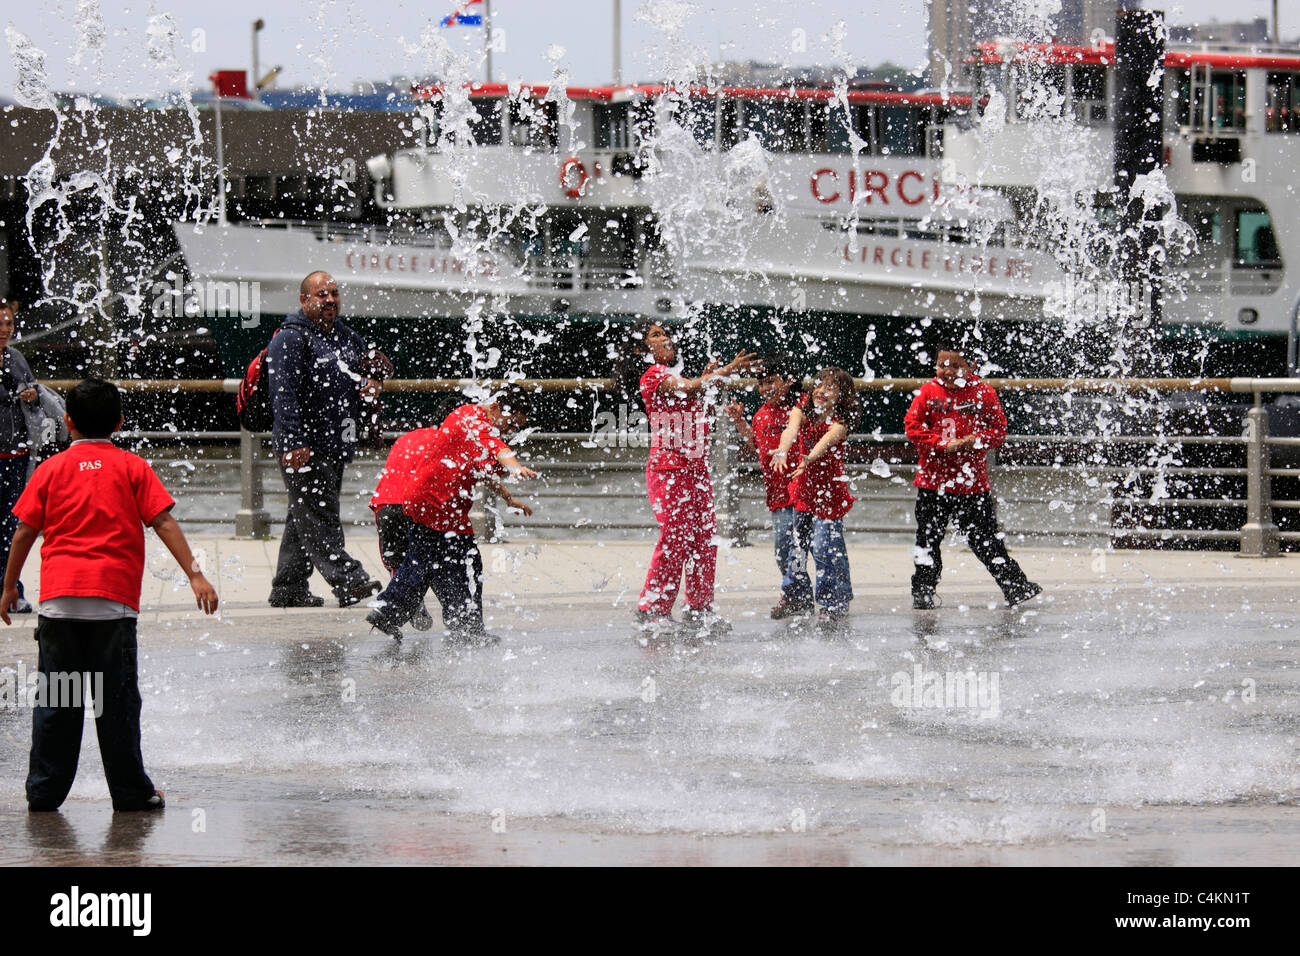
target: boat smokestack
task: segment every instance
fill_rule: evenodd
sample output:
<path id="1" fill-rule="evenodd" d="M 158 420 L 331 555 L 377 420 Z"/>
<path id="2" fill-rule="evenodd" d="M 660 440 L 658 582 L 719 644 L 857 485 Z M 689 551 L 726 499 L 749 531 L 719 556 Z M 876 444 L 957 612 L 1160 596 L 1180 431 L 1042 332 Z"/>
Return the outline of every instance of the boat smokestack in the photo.
<path id="1" fill-rule="evenodd" d="M 1144 208 L 1143 200 L 1132 198 L 1132 188 L 1138 176 L 1153 172 L 1163 165 L 1163 86 L 1166 30 L 1162 11 L 1123 9 L 1116 12 L 1114 115 L 1114 178 L 1116 190 L 1117 225 L 1121 232 L 1118 246 L 1119 276 L 1132 307 L 1128 312 L 1126 353 L 1135 365 L 1134 373 L 1154 372 L 1161 313 L 1159 270 L 1153 252 L 1159 237 L 1157 225 L 1165 210 Z"/>

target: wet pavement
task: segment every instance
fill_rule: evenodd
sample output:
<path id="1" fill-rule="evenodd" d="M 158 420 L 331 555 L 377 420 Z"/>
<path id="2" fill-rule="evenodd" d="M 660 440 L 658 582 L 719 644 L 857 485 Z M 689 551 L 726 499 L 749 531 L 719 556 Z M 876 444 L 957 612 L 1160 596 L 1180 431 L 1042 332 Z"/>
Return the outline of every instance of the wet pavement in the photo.
<path id="1" fill-rule="evenodd" d="M 1300 556 L 1254 561 L 1223 554 L 1018 548 L 1015 554 L 1046 594 L 1018 610 L 1002 609 L 991 581 L 962 544 L 947 545 L 941 610 L 914 613 L 908 597 L 909 548 L 850 545 L 856 595 L 849 631 L 831 637 L 767 618 L 778 593 L 769 543 L 721 551 L 718 608 L 735 624 L 732 633 L 708 640 L 639 640 L 629 621 L 651 548 L 648 542 L 546 542 L 524 539 L 484 546 L 489 626 L 503 638 L 495 647 L 449 643 L 438 629 L 395 642 L 363 624 L 364 608 L 278 611 L 264 604 L 277 543 L 195 536 L 225 604 L 218 620 L 199 616 L 161 546 L 152 537 L 140 634 L 144 758 L 169 803 L 162 814 L 112 814 L 92 731 L 85 734 L 82 771 L 61 813 L 29 816 L 22 798 L 31 720 L 25 708 L 0 714 L 0 863 L 696 863 L 771 864 L 904 863 L 1293 864 L 1300 841 L 1300 648 L 1294 618 Z M 31 620 L 0 631 L 0 667 L 35 666 Z M 374 539 L 358 534 L 349 543 L 376 576 L 381 572 Z"/>

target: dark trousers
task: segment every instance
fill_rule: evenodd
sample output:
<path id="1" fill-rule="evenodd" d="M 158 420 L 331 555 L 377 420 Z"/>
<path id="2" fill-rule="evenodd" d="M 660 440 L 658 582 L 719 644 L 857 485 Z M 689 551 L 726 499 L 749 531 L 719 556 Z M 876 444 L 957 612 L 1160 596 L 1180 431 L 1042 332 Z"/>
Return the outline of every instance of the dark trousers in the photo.
<path id="1" fill-rule="evenodd" d="M 288 595 L 300 595 L 308 590 L 308 582 L 314 565 L 339 596 L 365 584 L 370 579 L 361 564 L 346 552 L 340 513 L 339 497 L 344 464 L 312 455 L 307 470 L 292 471 L 280 466 L 289 499 L 288 512 L 272 586 L 273 591 Z"/>
<path id="2" fill-rule="evenodd" d="M 426 589 L 432 588 L 441 605 L 443 621 L 449 630 L 476 633 L 483 632 L 482 591 L 482 560 L 473 535 L 449 533 L 432 529 L 416 522 L 411 522 L 406 555 L 387 588 L 380 594 L 378 600 L 384 602 L 382 614 L 397 626 L 405 623 L 420 606 Z"/>
<path id="3" fill-rule="evenodd" d="M 11 512 L 26 484 L 27 477 L 28 457 L 24 456 L 9 458 L 0 458 L 0 516 L 0 568 L 6 567 L 10 548 L 20 520 Z M 25 594 L 21 579 L 16 585 L 20 597 Z"/>
<path id="4" fill-rule="evenodd" d="M 404 512 L 403 505 L 384 505 L 375 512 L 375 517 L 381 553 L 381 560 L 390 574 L 394 573 L 404 561 L 408 547 L 409 528 L 415 523 Z"/>
<path id="5" fill-rule="evenodd" d="M 136 619 L 131 618 L 107 621 L 39 618 L 35 636 L 39 645 L 38 668 L 50 688 L 63 684 L 61 677 L 74 674 L 91 675 L 89 682 L 103 698 L 96 700 L 96 728 L 104 771 L 115 810 L 139 810 L 154 794 L 154 784 L 144 770 L 140 742 L 141 699 L 137 681 Z M 76 776 L 84 721 L 84 700 L 55 700 L 53 692 L 44 703 L 62 706 L 34 706 L 32 742 L 26 788 L 29 805 L 41 809 L 56 809 L 65 799 Z M 83 675 L 82 688 L 88 683 Z"/>
<path id="6" fill-rule="evenodd" d="M 955 518 L 959 528 L 967 536 L 971 549 L 995 580 L 1008 599 L 1027 585 L 1027 579 L 1020 567 L 1008 554 L 997 526 L 996 503 L 992 493 L 941 494 L 929 489 L 918 489 L 916 508 L 917 529 L 914 556 L 915 569 L 912 578 L 912 594 L 930 596 L 934 594 L 942 571 L 941 544 L 950 521 Z"/>

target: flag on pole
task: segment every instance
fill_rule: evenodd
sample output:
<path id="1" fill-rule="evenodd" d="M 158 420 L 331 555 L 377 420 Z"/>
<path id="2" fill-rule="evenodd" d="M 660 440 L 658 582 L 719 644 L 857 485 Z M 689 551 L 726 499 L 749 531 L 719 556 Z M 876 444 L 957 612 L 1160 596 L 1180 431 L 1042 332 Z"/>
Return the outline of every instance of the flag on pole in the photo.
<path id="1" fill-rule="evenodd" d="M 482 26 L 483 18 L 481 14 L 483 0 L 467 0 L 460 4 L 454 12 L 440 21 L 440 26 L 444 27 L 461 25 L 466 26 Z"/>

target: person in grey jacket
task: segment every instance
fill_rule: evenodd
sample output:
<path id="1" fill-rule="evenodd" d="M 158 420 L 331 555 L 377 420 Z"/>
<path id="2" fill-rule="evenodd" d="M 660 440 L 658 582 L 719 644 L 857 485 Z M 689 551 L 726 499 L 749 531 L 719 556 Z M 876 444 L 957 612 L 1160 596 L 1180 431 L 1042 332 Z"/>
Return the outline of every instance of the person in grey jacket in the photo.
<path id="1" fill-rule="evenodd" d="M 368 376 L 368 346 L 360 336 L 339 320 L 340 298 L 336 281 L 326 272 L 313 272 L 304 279 L 300 288 L 300 311 L 287 317 L 266 350 L 266 373 L 273 418 L 272 438 L 289 498 L 288 514 L 269 601 L 275 607 L 318 607 L 325 602 L 310 592 L 307 583 L 314 566 L 329 583 L 341 607 L 350 607 L 382 588 L 345 549 L 339 501 L 344 466 L 353 458 L 362 426 L 361 399 L 376 396 L 382 383 Z"/>
<path id="2" fill-rule="evenodd" d="M 12 510 L 27 482 L 29 459 L 28 427 L 22 404 L 37 402 L 37 384 L 23 356 L 8 344 L 15 331 L 18 303 L 0 298 L 0 509 L 0 566 L 7 563 L 10 547 L 19 522 Z M 19 580 L 16 613 L 30 613 L 33 607 L 25 597 L 23 586 Z"/>

